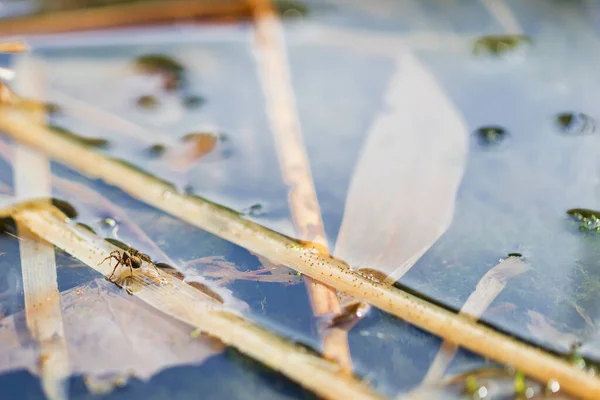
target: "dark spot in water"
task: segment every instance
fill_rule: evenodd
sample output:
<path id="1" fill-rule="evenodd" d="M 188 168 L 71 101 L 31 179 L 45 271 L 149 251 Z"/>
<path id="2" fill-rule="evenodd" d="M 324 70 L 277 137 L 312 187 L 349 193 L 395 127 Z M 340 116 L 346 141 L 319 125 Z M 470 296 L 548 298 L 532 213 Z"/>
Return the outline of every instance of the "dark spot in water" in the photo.
<path id="1" fill-rule="evenodd" d="M 168 264 L 160 262 L 161 263 L 155 263 L 156 267 L 167 273 L 180 280 L 184 279 L 185 275 L 180 271 Z"/>
<path id="2" fill-rule="evenodd" d="M 77 218 L 78 214 L 77 210 L 69 203 L 63 200 L 52 198 L 51 202 L 53 206 L 57 208 L 64 214 L 69 218 L 72 219 Z"/>
<path id="3" fill-rule="evenodd" d="M 290 17 L 305 17 L 309 12 L 309 8 L 303 3 L 299 1 L 289 0 L 277 0 L 275 3 L 276 10 L 283 18 Z"/>
<path id="4" fill-rule="evenodd" d="M 218 302 L 222 304 L 224 303 L 222 296 L 215 292 L 206 285 L 202 283 L 198 282 L 186 282 L 187 284 L 191 286 L 212 298 Z"/>
<path id="5" fill-rule="evenodd" d="M 144 73 L 157 74 L 161 75 L 163 82 L 163 88 L 170 91 L 178 89 L 184 86 L 184 82 L 185 68 L 177 61 L 173 58 L 163 54 L 148 54 L 136 58 L 134 62 L 135 66 Z"/>
<path id="6" fill-rule="evenodd" d="M 583 218 L 591 218 L 593 217 L 600 218 L 600 211 L 591 210 L 591 209 L 578 208 L 574 208 L 566 211 L 567 214 L 579 220 Z"/>
<path id="7" fill-rule="evenodd" d="M 101 138 L 95 138 L 85 137 L 74 133 L 62 127 L 54 125 L 48 125 L 48 128 L 60 135 L 74 142 L 76 142 L 87 147 L 98 148 L 107 148 L 110 142 L 108 140 Z"/>
<path id="8" fill-rule="evenodd" d="M 154 53 L 156 54 L 148 54 L 140 56 L 135 59 L 135 65 L 145 72 L 152 73 L 162 73 L 166 72 L 176 74 L 182 74 L 185 70 L 181 64 L 173 58 L 163 54 Z"/>
<path id="9" fill-rule="evenodd" d="M 579 229 L 582 231 L 587 231 L 600 232 L 600 212 L 593 210 L 587 209 L 575 208 L 567 211 L 567 214 L 579 222 Z"/>
<path id="10" fill-rule="evenodd" d="M 595 123 L 594 119 L 586 114 L 582 113 L 564 112 L 556 115 L 555 120 L 557 126 L 561 133 L 568 135 L 589 134 L 595 132 Z"/>
<path id="11" fill-rule="evenodd" d="M 516 257 L 521 258 L 522 256 L 522 254 L 520 253 L 516 253 L 517 252 L 513 253 L 509 253 L 508 256 L 509 257 Z"/>
<path id="12" fill-rule="evenodd" d="M 182 101 L 183 105 L 187 108 L 190 109 L 194 109 L 202 106 L 206 103 L 206 99 L 204 97 L 196 95 L 189 95 L 185 97 L 184 97 Z"/>
<path id="13" fill-rule="evenodd" d="M 138 107 L 146 109 L 156 109 L 159 104 L 158 100 L 154 96 L 150 95 L 143 95 L 138 98 L 136 102 L 138 106 Z"/>
<path id="14" fill-rule="evenodd" d="M 503 128 L 499 126 L 491 126 L 485 126 L 478 128 L 475 132 L 478 142 L 482 146 L 486 147 L 493 146 L 497 145 L 505 140 L 508 136 L 507 131 Z"/>
<path id="15" fill-rule="evenodd" d="M 83 223 L 77 223 L 77 225 L 85 229 L 94 234 L 96 234 L 95 230 L 88 225 Z"/>
<path id="16" fill-rule="evenodd" d="M 265 213 L 264 207 L 260 204 L 256 203 L 247 208 L 241 211 L 242 215 L 254 217 L 262 215 Z"/>
<path id="17" fill-rule="evenodd" d="M 104 240 L 113 245 L 120 248 L 125 251 L 127 251 L 129 248 L 130 247 L 126 244 L 118 240 L 111 238 L 105 238 Z"/>
<path id="18" fill-rule="evenodd" d="M 165 145 L 161 144 L 155 144 L 147 148 L 145 152 L 147 156 L 154 158 L 156 158 L 160 157 L 164 154 L 167 149 Z"/>
<path id="19" fill-rule="evenodd" d="M 518 48 L 531 43 L 531 38 L 524 35 L 489 35 L 480 37 L 473 43 L 473 54 L 478 55 L 484 53 L 491 54 L 497 56 L 501 55 Z"/>

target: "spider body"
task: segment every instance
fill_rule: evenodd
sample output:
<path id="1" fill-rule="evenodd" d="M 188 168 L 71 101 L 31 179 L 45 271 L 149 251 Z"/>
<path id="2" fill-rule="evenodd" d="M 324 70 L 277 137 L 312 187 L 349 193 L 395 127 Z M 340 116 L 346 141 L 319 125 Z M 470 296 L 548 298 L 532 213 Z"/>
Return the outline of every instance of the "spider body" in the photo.
<path id="1" fill-rule="evenodd" d="M 154 267 L 156 271 L 160 274 L 160 272 L 152 260 L 149 255 L 140 252 L 132 247 L 128 247 L 127 251 L 122 251 L 116 250 L 112 251 L 109 256 L 102 260 L 101 264 L 108 260 L 109 260 L 109 265 L 113 259 L 117 262 L 111 274 L 108 278 L 108 280 L 112 280 L 112 276 L 113 277 L 118 266 L 122 265 L 130 268 L 130 277 L 134 276 L 133 275 L 133 269 L 138 269 L 142 266 L 143 262 L 146 262 Z"/>

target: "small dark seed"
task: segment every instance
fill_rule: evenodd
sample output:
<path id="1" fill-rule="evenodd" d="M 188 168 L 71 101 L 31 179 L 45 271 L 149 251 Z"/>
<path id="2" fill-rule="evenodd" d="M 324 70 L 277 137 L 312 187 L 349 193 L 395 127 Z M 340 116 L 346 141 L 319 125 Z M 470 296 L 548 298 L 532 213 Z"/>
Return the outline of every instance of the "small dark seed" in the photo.
<path id="1" fill-rule="evenodd" d="M 257 203 L 256 203 L 247 208 L 242 211 L 242 214 L 245 215 L 253 217 L 259 216 L 265 213 L 264 208 L 261 204 Z"/>
<path id="2" fill-rule="evenodd" d="M 146 149 L 146 153 L 148 156 L 155 157 L 159 157 L 163 155 L 166 150 L 167 149 L 165 145 L 161 144 L 155 144 Z"/>
<path id="3" fill-rule="evenodd" d="M 206 100 L 204 97 L 195 95 L 190 95 L 185 97 L 182 101 L 185 107 L 188 108 L 197 108 L 205 104 Z"/>
<path id="4" fill-rule="evenodd" d="M 153 96 L 149 95 L 143 95 L 137 99 L 137 104 L 140 108 L 149 109 L 155 109 L 159 104 L 158 100 Z"/>
<path id="5" fill-rule="evenodd" d="M 125 251 L 127 251 L 129 248 L 130 247 L 126 244 L 118 240 L 111 238 L 105 238 L 104 240 L 115 246 L 120 248 Z"/>
<path id="6" fill-rule="evenodd" d="M 475 135 L 477 136 L 479 144 L 483 146 L 491 146 L 496 145 L 505 140 L 508 134 L 504 128 L 497 126 L 484 126 L 479 128 L 475 131 Z"/>
<path id="7" fill-rule="evenodd" d="M 555 118 L 556 124 L 562 133 L 568 135 L 573 135 L 591 133 L 595 132 L 595 123 L 594 119 L 586 114 L 582 113 L 564 112 L 556 115 Z"/>
<path id="8" fill-rule="evenodd" d="M 77 225 L 85 229 L 94 234 L 96 234 L 95 230 L 88 225 L 83 223 L 77 223 Z"/>

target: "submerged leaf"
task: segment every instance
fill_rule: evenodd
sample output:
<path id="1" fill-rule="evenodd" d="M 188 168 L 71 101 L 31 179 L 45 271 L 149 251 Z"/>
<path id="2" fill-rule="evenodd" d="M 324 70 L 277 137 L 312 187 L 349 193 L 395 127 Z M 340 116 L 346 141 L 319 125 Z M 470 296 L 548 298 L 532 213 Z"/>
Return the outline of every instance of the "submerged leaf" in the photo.
<path id="1" fill-rule="evenodd" d="M 406 51 L 397 57 L 397 71 L 391 80 L 386 97 L 388 108 L 376 117 L 369 132 L 358 163 L 355 168 L 347 195 L 343 219 L 335 250 L 335 256 L 343 259 L 354 268 L 376 268 L 385 275 L 391 275 L 388 280 L 392 283 L 405 273 L 445 231 L 452 220 L 456 194 L 465 167 L 467 151 L 467 128 L 460 114 L 431 74 L 413 55 Z M 432 109 L 437 117 L 432 118 Z"/>
<path id="2" fill-rule="evenodd" d="M 527 325 L 527 327 L 533 336 L 539 340 L 552 343 L 554 347 L 559 348 L 564 351 L 567 351 L 571 348 L 572 344 L 578 342 L 580 336 L 572 332 L 560 330 L 545 316 L 533 310 L 529 310 L 528 314 L 530 321 Z"/>
<path id="3" fill-rule="evenodd" d="M 221 351 L 223 347 L 218 341 L 204 337 L 194 340 L 189 337 L 191 327 L 163 314 L 159 313 L 138 299 L 117 293 L 111 283 L 98 279 L 91 284 L 80 286 L 61 293 L 61 300 L 65 328 L 73 373 L 85 375 L 91 384 L 106 380 L 107 376 L 117 377 L 133 375 L 141 379 L 148 379 L 156 373 L 168 367 L 189 364 L 200 364 L 209 357 Z M 0 330 L 0 371 L 4 372 L 24 368 L 35 370 L 34 350 L 27 340 L 23 341 L 22 323 L 24 315 L 20 313 L 3 319 Z"/>

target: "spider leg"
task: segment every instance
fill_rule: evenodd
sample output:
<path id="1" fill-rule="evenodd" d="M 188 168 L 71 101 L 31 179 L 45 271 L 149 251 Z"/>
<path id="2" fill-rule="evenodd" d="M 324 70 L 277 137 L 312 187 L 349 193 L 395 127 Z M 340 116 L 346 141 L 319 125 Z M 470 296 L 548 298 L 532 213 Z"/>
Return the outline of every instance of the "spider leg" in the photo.
<path id="1" fill-rule="evenodd" d="M 118 251 L 116 250 L 115 250 L 111 252 L 109 256 L 103 259 L 98 265 L 104 264 L 103 263 L 107 260 L 113 259 L 111 258 L 113 258 L 119 261 L 119 257 L 118 256 L 120 255 Z M 109 265 L 110 265 L 110 261 L 109 260 Z M 117 253 L 116 255 L 114 254 Z"/>
<path id="2" fill-rule="evenodd" d="M 155 263 L 151 262 L 151 263 L 159 275 L 161 274 L 159 269 L 158 268 Z"/>
<path id="3" fill-rule="evenodd" d="M 111 274 L 108 278 L 109 282 L 111 279 L 114 275 L 117 268 L 121 263 L 121 260 L 119 259 L 117 259 L 117 263 L 114 268 Z"/>
<path id="4" fill-rule="evenodd" d="M 114 268 L 111 274 L 111 275 L 107 278 L 110 282 L 111 280 L 114 275 L 117 268 L 120 264 L 120 260 L 118 260 L 117 263 Z"/>

